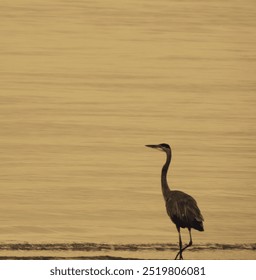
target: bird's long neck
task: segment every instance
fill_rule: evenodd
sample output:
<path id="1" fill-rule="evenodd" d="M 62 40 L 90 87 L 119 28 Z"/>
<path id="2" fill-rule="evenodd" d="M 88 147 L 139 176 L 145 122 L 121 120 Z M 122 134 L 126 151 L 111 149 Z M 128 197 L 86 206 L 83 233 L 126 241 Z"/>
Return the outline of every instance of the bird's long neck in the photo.
<path id="1" fill-rule="evenodd" d="M 167 197 L 168 199 L 168 194 L 170 193 L 170 189 L 168 185 L 167 178 L 167 174 L 168 170 L 171 160 L 172 155 L 171 150 L 167 150 L 166 153 L 166 161 L 163 167 L 162 168 L 161 180 L 162 190 L 163 195 L 166 201 Z"/>

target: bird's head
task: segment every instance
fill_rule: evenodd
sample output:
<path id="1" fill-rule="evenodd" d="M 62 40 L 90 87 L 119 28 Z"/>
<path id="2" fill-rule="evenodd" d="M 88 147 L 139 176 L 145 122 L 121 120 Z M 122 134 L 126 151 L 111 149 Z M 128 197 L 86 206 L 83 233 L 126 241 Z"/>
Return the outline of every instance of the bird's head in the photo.
<path id="1" fill-rule="evenodd" d="M 147 147 L 159 150 L 159 151 L 168 152 L 172 149 L 171 148 L 168 144 L 164 143 L 160 143 L 162 144 L 152 145 L 146 145 L 146 147 Z"/>

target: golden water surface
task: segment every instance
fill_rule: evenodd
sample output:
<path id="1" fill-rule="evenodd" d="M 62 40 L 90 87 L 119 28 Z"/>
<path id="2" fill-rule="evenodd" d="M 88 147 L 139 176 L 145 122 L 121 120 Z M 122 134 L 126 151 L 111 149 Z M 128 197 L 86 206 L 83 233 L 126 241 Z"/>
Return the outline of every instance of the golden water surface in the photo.
<path id="1" fill-rule="evenodd" d="M 168 177 L 170 188 L 186 191 L 196 199 L 205 219 L 205 232 L 193 231 L 194 243 L 246 243 L 255 242 L 256 225 L 255 221 L 256 209 L 255 171 L 256 155 L 255 138 L 256 74 L 256 2 L 248 0 L 223 1 L 133 0 L 73 0 L 2 0 L 0 6 L 0 160 L 0 242 L 91 242 L 124 243 L 178 242 L 177 231 L 166 214 L 160 186 L 161 167 L 165 160 L 163 153 L 146 148 L 144 144 L 170 143 L 173 151 L 173 159 Z M 184 240 L 188 239 L 187 231 L 183 231 Z"/>

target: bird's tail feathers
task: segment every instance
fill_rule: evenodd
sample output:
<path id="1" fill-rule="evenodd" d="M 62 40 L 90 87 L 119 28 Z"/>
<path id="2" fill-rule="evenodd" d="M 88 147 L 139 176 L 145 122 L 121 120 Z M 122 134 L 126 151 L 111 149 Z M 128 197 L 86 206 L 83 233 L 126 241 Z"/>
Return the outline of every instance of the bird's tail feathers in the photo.
<path id="1" fill-rule="evenodd" d="M 193 224 L 193 228 L 199 231 L 204 231 L 203 221 L 201 219 L 200 221 L 196 219 L 195 219 Z"/>

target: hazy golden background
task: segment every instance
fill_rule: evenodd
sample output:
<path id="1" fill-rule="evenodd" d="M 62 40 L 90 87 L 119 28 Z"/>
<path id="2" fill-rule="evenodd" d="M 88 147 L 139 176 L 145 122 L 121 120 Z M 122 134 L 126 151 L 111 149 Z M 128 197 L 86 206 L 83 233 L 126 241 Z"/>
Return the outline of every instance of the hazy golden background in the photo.
<path id="1" fill-rule="evenodd" d="M 147 149 L 143 145 L 167 142 L 173 147 L 173 160 L 169 176 L 170 187 L 187 192 L 195 197 L 205 218 L 205 233 L 193 232 L 194 243 L 242 243 L 255 242 L 256 223 L 255 158 L 255 127 L 256 87 L 255 79 L 256 43 L 256 2 L 247 0 L 231 1 L 174 1 L 170 0 L 114 1 L 101 0 L 91 1 L 55 1 L 2 0 L 0 6 L 0 115 L 0 242 L 71 242 L 75 241 L 121 243 L 178 242 L 177 232 L 166 215 L 160 188 L 160 171 L 165 158 L 163 154 Z"/>

